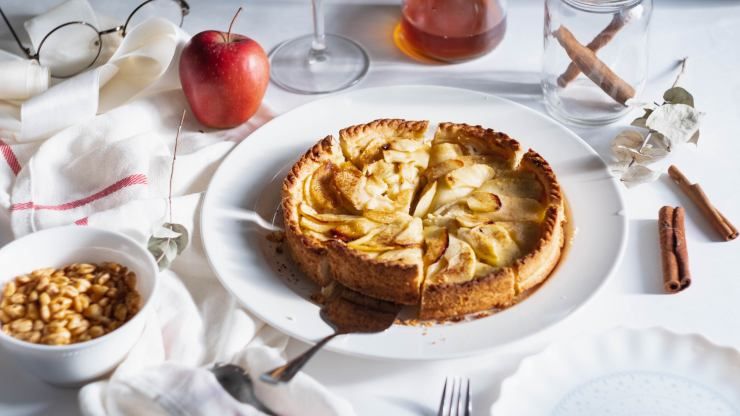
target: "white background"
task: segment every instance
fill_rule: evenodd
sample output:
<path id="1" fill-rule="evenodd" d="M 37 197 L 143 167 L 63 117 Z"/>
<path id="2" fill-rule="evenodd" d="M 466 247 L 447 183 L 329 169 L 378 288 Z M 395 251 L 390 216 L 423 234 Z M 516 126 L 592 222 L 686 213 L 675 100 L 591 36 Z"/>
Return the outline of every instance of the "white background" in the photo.
<path id="1" fill-rule="evenodd" d="M 400 415 L 435 414 L 445 375 L 471 376 L 476 416 L 487 414 L 498 393 L 500 382 L 516 368 L 521 358 L 555 341 L 620 325 L 639 327 L 660 325 L 679 332 L 699 332 L 717 343 L 740 347 L 740 240 L 719 243 L 713 230 L 687 198 L 665 176 L 657 182 L 626 191 L 630 234 L 625 260 L 611 280 L 587 306 L 558 326 L 520 343 L 482 356 L 439 362 L 383 362 L 358 359 L 327 352 L 320 353 L 306 370 L 320 381 L 351 400 L 360 415 Z M 673 81 L 677 59 L 690 56 L 688 72 L 681 83 L 694 94 L 697 107 L 706 113 L 699 148 L 687 145 L 671 154 L 670 162 L 678 165 L 691 180 L 699 181 L 710 198 L 736 225 L 740 225 L 740 84 L 740 2 L 729 0 L 657 0 L 651 30 L 650 76 L 644 97 L 655 100 Z M 539 86 L 539 74 L 542 49 L 543 2 L 535 0 L 510 0 L 507 36 L 495 52 L 473 62 L 446 66 L 429 66 L 413 62 L 397 51 L 391 40 L 392 29 L 399 19 L 399 1 L 328 1 L 326 9 L 327 32 L 341 33 L 363 43 L 372 59 L 370 74 L 357 88 L 384 85 L 415 84 L 451 85 L 500 95 L 544 112 Z M 191 11 L 183 27 L 192 34 L 207 29 L 225 30 L 238 5 L 245 8 L 233 30 L 257 39 L 267 51 L 282 40 L 311 32 L 310 1 L 219 1 L 191 0 Z M 76 414 L 76 391 L 49 388 L 20 371 L 2 354 L 0 358 L 0 415 Z M 681 205 L 687 208 L 687 235 L 694 282 L 688 290 L 676 295 L 662 295 L 656 220 L 661 205 Z M 56 4 L 57 0 L 41 1 L 5 0 L 1 7 L 22 32 L 23 20 Z M 607 127 L 574 130 L 607 159 L 610 140 L 629 119 Z M 317 97 L 293 95 L 270 85 L 264 102 L 278 114 Z M 109 2 L 90 0 L 97 11 L 123 20 L 138 2 L 133 0 Z M 0 24 L 0 48 L 16 51 L 6 27 Z M 4 217 L 0 227 L 0 241 L 11 239 Z M 289 351 L 299 351 L 306 347 L 296 342 Z"/>

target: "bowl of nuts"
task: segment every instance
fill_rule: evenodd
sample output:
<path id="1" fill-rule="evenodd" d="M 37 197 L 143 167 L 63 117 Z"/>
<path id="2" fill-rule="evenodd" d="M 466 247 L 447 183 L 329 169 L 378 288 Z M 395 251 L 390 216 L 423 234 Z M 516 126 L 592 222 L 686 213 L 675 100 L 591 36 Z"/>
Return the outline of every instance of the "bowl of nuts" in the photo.
<path id="1" fill-rule="evenodd" d="M 125 235 L 91 227 L 65 226 L 40 231 L 15 240 L 0 249 L 0 323 L 0 344 L 22 367 L 49 383 L 66 386 L 76 386 L 110 373 L 123 359 L 139 338 L 152 311 L 157 289 L 157 267 L 150 253 L 141 245 Z"/>

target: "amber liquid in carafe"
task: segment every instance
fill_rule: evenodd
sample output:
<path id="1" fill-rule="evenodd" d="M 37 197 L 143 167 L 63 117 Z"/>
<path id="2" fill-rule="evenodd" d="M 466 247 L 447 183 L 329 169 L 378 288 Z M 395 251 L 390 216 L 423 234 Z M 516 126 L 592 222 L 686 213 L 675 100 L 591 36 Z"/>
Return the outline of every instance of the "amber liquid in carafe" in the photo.
<path id="1" fill-rule="evenodd" d="M 498 0 L 406 0 L 403 5 L 401 26 L 404 41 L 417 51 L 426 56 L 440 60 L 453 62 L 470 59 L 483 55 L 497 46 L 504 37 L 506 26 L 506 14 Z"/>

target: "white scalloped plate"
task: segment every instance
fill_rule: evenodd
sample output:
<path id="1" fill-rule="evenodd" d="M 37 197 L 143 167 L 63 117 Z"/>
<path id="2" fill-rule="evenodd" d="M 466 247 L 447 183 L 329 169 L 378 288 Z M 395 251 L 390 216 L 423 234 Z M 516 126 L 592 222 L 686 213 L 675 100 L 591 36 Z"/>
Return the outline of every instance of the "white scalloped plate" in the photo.
<path id="1" fill-rule="evenodd" d="M 202 237 L 208 259 L 222 283 L 250 311 L 272 326 L 300 340 L 311 342 L 329 334 L 331 330 L 319 317 L 319 307 L 310 301 L 311 288 L 285 256 L 276 256 L 274 248 L 242 218 L 247 210 L 254 210 L 266 219 L 281 223 L 278 212 L 281 182 L 293 162 L 318 140 L 347 126 L 380 118 L 428 119 L 432 122 L 449 121 L 483 125 L 508 133 L 527 147 L 533 148 L 549 161 L 563 187 L 577 232 L 566 258 L 543 286 L 517 305 L 485 318 L 425 328 L 395 325 L 387 331 L 373 335 L 348 335 L 335 339 L 326 348 L 334 351 L 368 357 L 402 359 L 440 359 L 473 354 L 524 338 L 564 319 L 592 297 L 616 267 L 623 254 L 627 232 L 621 188 L 593 149 L 576 135 L 551 119 L 523 106 L 488 94 L 452 88 L 424 86 L 397 86 L 358 90 L 308 103 L 270 121 L 239 144 L 222 163 L 214 175 L 203 202 L 201 224 Z"/>
<path id="2" fill-rule="evenodd" d="M 718 346 L 699 335 L 681 335 L 657 328 L 639 330 L 618 328 L 599 335 L 553 345 L 542 352 L 524 359 L 516 372 L 502 383 L 500 398 L 491 409 L 492 416 L 527 415 L 575 416 L 609 415 L 617 416 L 740 416 L 740 352 L 731 348 Z"/>

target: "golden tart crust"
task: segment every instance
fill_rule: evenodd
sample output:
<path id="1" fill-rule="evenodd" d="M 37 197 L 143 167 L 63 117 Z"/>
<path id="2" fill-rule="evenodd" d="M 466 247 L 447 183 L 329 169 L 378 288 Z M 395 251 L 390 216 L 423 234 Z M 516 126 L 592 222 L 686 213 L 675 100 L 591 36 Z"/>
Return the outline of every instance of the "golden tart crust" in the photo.
<path id="1" fill-rule="evenodd" d="M 297 264 L 314 282 L 323 287 L 334 281 L 368 296 L 397 303 L 419 306 L 419 317 L 423 319 L 445 319 L 512 305 L 527 291 L 543 282 L 557 265 L 563 248 L 565 215 L 562 195 L 555 175 L 545 160 L 532 150 L 525 152 L 517 141 L 500 132 L 464 124 L 440 123 L 431 142 L 424 138 L 429 122 L 383 119 L 341 130 L 339 144 L 329 135 L 306 152 L 295 165 L 284 181 L 282 202 L 288 247 Z"/>

